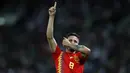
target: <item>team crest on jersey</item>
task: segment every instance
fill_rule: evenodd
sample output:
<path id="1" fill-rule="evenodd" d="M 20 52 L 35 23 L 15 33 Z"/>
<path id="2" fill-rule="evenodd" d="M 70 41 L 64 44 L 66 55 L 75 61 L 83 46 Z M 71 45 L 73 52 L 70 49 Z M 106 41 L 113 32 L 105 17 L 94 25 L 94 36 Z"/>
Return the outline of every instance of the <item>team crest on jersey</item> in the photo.
<path id="1" fill-rule="evenodd" d="M 76 63 L 79 63 L 80 60 L 78 56 L 74 56 L 74 59 Z"/>

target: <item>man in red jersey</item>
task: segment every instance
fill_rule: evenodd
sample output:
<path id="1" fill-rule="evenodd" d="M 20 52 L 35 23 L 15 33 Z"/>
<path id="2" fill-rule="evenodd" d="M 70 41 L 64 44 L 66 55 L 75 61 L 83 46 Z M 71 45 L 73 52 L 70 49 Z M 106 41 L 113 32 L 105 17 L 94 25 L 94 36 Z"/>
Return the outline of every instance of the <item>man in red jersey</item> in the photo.
<path id="1" fill-rule="evenodd" d="M 89 53 L 90 53 L 90 49 L 83 45 L 79 45 L 79 36 L 75 33 L 71 33 L 69 34 L 65 37 L 64 38 L 62 42 L 62 43 L 64 47 L 65 49 L 66 47 L 66 51 L 64 51 L 60 50 L 59 46 L 58 46 L 56 41 L 53 35 L 54 21 L 56 11 L 56 7 L 57 3 L 55 2 L 54 6 L 52 6 L 49 10 L 49 19 L 47 29 L 47 34 L 46 32 L 48 42 L 50 46 L 53 58 L 55 62 L 56 72 L 59 73 L 83 73 L 84 68 L 84 64 Z"/>

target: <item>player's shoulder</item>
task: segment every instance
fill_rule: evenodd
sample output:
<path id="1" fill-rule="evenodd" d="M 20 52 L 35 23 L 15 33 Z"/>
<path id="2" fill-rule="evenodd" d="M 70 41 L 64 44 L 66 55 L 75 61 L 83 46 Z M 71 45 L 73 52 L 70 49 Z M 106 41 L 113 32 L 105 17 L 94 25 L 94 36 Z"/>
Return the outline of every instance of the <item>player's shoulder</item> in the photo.
<path id="1" fill-rule="evenodd" d="M 62 51 L 63 47 L 57 44 L 56 47 L 57 48 L 61 49 Z"/>

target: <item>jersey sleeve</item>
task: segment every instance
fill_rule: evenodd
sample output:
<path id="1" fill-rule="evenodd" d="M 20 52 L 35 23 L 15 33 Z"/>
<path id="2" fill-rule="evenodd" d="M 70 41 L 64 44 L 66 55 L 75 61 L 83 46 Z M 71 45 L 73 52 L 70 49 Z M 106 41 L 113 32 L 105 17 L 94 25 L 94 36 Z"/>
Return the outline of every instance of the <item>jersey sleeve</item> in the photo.
<path id="1" fill-rule="evenodd" d="M 83 65 L 86 61 L 88 57 L 87 55 L 85 56 L 83 56 L 81 52 L 78 52 L 77 55 L 79 57 L 81 65 L 82 63 Z"/>
<path id="2" fill-rule="evenodd" d="M 55 52 L 52 53 L 52 57 L 55 59 L 57 59 L 59 56 L 61 52 L 61 50 L 57 44 Z"/>

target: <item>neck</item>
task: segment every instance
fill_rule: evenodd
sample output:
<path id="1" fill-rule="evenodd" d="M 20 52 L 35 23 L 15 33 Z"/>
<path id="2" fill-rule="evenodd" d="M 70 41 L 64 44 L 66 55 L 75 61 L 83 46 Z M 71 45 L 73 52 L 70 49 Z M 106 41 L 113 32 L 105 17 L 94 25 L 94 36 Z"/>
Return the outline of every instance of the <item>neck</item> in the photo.
<path id="1" fill-rule="evenodd" d="M 71 53 L 69 50 L 69 48 L 66 48 L 66 52 Z"/>
<path id="2" fill-rule="evenodd" d="M 70 51 L 69 48 L 66 48 L 66 52 L 71 53 L 75 53 L 75 51 L 73 52 Z"/>

